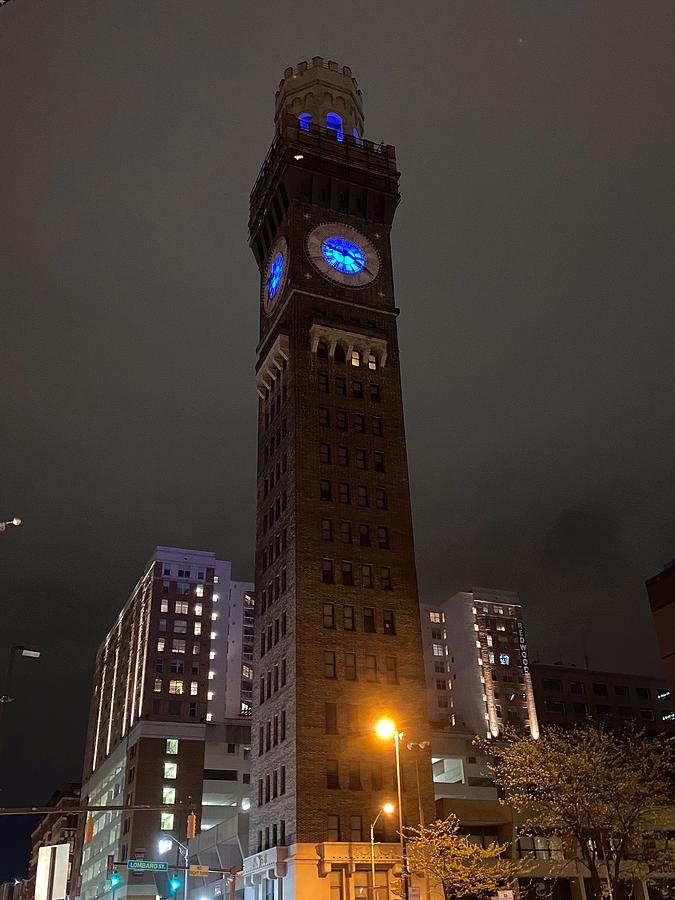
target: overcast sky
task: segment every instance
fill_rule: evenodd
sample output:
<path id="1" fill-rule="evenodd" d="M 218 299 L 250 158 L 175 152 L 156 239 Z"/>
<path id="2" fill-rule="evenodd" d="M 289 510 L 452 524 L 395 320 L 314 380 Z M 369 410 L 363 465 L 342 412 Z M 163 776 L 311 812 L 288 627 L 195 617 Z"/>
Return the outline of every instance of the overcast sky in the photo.
<path id="1" fill-rule="evenodd" d="M 3 381 L 0 516 L 23 515 L 25 526 L 0 536 L 1 668 L 11 642 L 35 643 L 44 657 L 16 666 L 16 701 L 7 716 L 0 805 L 42 804 L 61 783 L 79 778 L 94 653 L 156 544 L 208 549 L 233 562 L 235 578 L 253 579 L 256 398 L 253 373 L 258 311 L 258 274 L 246 242 L 248 194 L 273 135 L 273 96 L 284 68 L 317 54 L 351 66 L 364 93 L 367 137 L 397 145 L 403 196 L 393 236 L 407 428 L 420 587 L 426 601 L 478 585 L 516 589 L 522 594 L 532 657 L 582 664 L 584 634 L 592 667 L 656 675 L 660 666 L 643 582 L 675 554 L 672 184 L 672 2 L 544 0 L 294 3 L 155 0 L 14 0 L 0 8 L 0 287 Z M 25 871 L 24 833 L 30 822 L 0 821 L 0 881 Z"/>

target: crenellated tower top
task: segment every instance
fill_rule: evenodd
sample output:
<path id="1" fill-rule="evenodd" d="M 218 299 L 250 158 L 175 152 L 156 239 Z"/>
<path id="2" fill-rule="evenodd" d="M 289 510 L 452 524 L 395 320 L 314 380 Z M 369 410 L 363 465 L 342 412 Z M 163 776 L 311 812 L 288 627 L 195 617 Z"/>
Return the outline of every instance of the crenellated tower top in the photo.
<path id="1" fill-rule="evenodd" d="M 282 131 L 288 113 L 298 118 L 302 126 L 308 129 L 312 123 L 336 132 L 340 141 L 345 134 L 358 139 L 363 136 L 364 117 L 362 95 L 357 82 L 348 66 L 339 67 L 335 61 L 325 62 L 323 57 L 317 56 L 308 61 L 300 62 L 295 68 L 290 67 L 286 69 L 275 96 L 275 124 L 278 131 Z"/>

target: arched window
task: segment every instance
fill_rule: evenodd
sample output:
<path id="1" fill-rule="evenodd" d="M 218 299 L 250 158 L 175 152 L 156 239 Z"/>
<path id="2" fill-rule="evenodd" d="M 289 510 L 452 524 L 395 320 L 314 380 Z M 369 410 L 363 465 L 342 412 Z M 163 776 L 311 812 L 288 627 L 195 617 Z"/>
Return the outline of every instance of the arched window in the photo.
<path id="1" fill-rule="evenodd" d="M 301 130 L 309 131 L 312 118 L 311 113 L 301 113 L 298 117 Z"/>
<path id="2" fill-rule="evenodd" d="M 374 353 L 371 351 L 368 355 L 368 368 L 371 370 L 377 370 L 377 359 Z"/>
<path id="3" fill-rule="evenodd" d="M 337 113 L 329 112 L 326 117 L 326 126 L 328 130 L 336 132 L 337 140 L 342 141 L 344 136 L 343 133 L 343 127 L 342 118 Z"/>
<path id="4" fill-rule="evenodd" d="M 328 358 L 328 347 L 325 342 L 319 342 L 317 346 L 317 356 L 324 359 Z"/>
<path id="5" fill-rule="evenodd" d="M 351 362 L 352 366 L 357 367 L 361 366 L 361 356 L 360 351 L 355 349 L 351 353 Z"/>
<path id="6" fill-rule="evenodd" d="M 362 146 L 362 141 L 358 131 L 356 128 L 353 128 L 352 134 L 355 141 L 358 146 Z"/>
<path id="7" fill-rule="evenodd" d="M 343 346 L 338 343 L 335 348 L 334 355 L 334 361 L 338 363 L 345 363 L 345 350 Z"/>

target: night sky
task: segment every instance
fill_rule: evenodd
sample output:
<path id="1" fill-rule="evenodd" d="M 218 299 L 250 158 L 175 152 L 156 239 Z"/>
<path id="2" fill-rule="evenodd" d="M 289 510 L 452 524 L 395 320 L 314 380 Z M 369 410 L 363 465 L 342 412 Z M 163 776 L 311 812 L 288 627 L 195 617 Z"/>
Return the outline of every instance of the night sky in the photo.
<path id="1" fill-rule="evenodd" d="M 0 516 L 23 515 L 26 525 L 0 536 L 1 668 L 12 642 L 34 643 L 44 657 L 17 664 L 15 694 L 5 725 L 0 805 L 41 804 L 64 782 L 79 779 L 95 651 L 157 544 L 208 549 L 233 562 L 235 578 L 253 578 L 256 416 L 254 373 L 259 283 L 246 232 L 248 194 L 273 135 L 273 96 L 284 68 L 317 54 L 351 66 L 364 93 L 367 138 L 396 144 L 404 194 L 393 235 L 407 427 L 420 588 L 426 601 L 478 585 L 516 589 L 522 594 L 532 658 L 582 664 L 584 634 L 592 667 L 656 675 L 660 665 L 643 582 L 675 555 L 673 287 L 672 222 L 672 3 L 451 0 L 447 2 L 227 3 L 222 0 L 13 0 L 0 8 L 0 290 L 3 381 Z M 0 881 L 25 872 L 29 822 L 0 821 Z"/>

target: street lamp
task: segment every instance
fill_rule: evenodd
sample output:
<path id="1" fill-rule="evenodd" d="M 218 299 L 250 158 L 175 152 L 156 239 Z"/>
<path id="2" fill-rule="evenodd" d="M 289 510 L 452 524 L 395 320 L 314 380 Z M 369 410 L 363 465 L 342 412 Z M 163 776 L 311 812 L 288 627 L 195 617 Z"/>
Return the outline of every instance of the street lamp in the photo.
<path id="1" fill-rule="evenodd" d="M 14 517 L 12 520 L 0 522 L 0 533 L 5 532 L 8 526 L 14 526 L 19 527 L 22 523 L 22 519 L 19 517 Z"/>
<path id="2" fill-rule="evenodd" d="M 11 696 L 11 690 L 14 662 L 17 656 L 38 659 L 42 653 L 38 650 L 34 648 L 14 644 L 10 649 L 7 669 L 5 679 L 5 693 L 0 696 L 0 717 L 5 706 L 15 699 Z"/>
<path id="3" fill-rule="evenodd" d="M 399 746 L 402 734 L 398 729 L 396 724 L 391 718 L 383 717 L 375 725 L 375 733 L 381 740 L 389 740 L 394 739 L 396 768 L 400 847 L 402 862 L 403 897 L 407 900 L 408 896 L 408 869 L 403 827 L 403 819 L 401 791 L 400 753 Z"/>
<path id="4" fill-rule="evenodd" d="M 157 843 L 159 855 L 167 853 L 171 848 L 173 842 L 177 845 L 177 853 L 183 856 L 185 868 L 184 879 L 184 900 L 188 900 L 188 857 L 189 851 L 187 846 L 183 844 L 170 834 L 160 838 Z M 173 886 L 170 879 L 170 886 Z M 176 886 L 174 893 L 177 888 Z"/>
<path id="5" fill-rule="evenodd" d="M 372 893 L 374 900 L 376 900 L 375 873 L 374 842 L 374 829 L 382 813 L 389 815 L 394 812 L 394 804 L 387 802 L 380 809 L 375 819 L 370 826 L 371 861 Z"/>

